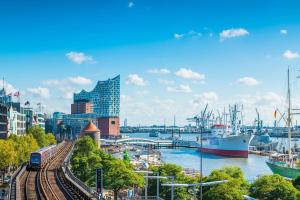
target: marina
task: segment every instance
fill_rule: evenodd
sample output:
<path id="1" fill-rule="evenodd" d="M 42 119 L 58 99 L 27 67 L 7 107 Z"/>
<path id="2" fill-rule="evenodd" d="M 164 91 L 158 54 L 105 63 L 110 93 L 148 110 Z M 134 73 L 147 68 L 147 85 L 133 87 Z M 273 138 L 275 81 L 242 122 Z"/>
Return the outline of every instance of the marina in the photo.
<path id="1" fill-rule="evenodd" d="M 266 174 L 272 174 L 271 170 L 270 170 L 266 164 L 267 157 L 253 154 L 249 154 L 249 158 L 237 158 L 227 157 L 209 154 L 203 154 L 203 171 L 204 175 L 208 175 L 212 170 L 220 168 L 227 166 L 237 166 L 241 168 L 245 174 L 245 177 L 249 180 L 254 180 L 258 176 Z M 200 153 L 198 149 L 190 148 L 174 148 L 170 149 L 164 148 L 159 149 L 161 156 L 161 161 L 168 163 L 173 163 L 181 166 L 185 168 L 190 168 L 199 171 L 200 167 Z M 199 137 L 199 134 L 182 134 L 182 140 L 192 140 L 196 141 L 196 138 Z M 150 138 L 148 133 L 134 133 L 132 134 L 126 134 L 130 137 L 135 138 Z M 171 134 L 161 134 L 161 137 L 166 138 L 171 137 Z"/>

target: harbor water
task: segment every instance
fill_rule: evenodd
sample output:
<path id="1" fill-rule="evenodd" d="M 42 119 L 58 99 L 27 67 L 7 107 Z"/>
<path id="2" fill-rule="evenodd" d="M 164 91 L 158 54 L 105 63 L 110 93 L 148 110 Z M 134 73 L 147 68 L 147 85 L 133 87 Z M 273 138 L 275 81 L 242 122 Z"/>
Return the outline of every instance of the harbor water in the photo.
<path id="1" fill-rule="evenodd" d="M 245 177 L 249 180 L 254 180 L 258 176 L 272 173 L 266 164 L 267 157 L 251 154 L 250 153 L 248 158 L 233 158 L 220 156 L 209 154 L 203 154 L 203 175 L 209 175 L 211 171 L 215 169 L 219 169 L 226 166 L 235 166 L 239 167 L 244 171 Z M 164 162 L 169 163 L 173 163 L 181 166 L 185 168 L 191 168 L 196 170 L 200 170 L 200 153 L 197 149 L 181 148 L 175 149 L 160 149 L 161 154 L 161 158 Z M 159 138 L 150 138 L 148 133 L 133 133 L 129 134 L 125 134 L 131 137 L 147 138 L 155 140 Z M 197 134 L 182 134 L 182 140 L 196 140 L 196 137 L 200 135 Z M 171 136 L 170 134 L 161 134 L 160 138 L 167 138 Z"/>

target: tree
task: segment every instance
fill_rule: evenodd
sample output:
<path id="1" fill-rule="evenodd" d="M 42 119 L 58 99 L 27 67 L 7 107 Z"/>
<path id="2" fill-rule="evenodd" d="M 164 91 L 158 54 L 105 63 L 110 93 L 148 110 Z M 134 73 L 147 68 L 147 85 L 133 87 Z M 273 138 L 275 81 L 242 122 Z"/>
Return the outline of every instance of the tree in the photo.
<path id="1" fill-rule="evenodd" d="M 299 176 L 295 178 L 292 183 L 293 183 L 293 185 L 296 189 L 300 190 L 300 176 Z"/>
<path id="2" fill-rule="evenodd" d="M 17 163 L 17 152 L 15 149 L 13 141 L 9 140 L 6 140 L 0 139 L 0 169 L 5 169 L 12 165 L 16 165 Z"/>
<path id="3" fill-rule="evenodd" d="M 296 188 L 294 188 L 291 182 L 276 174 L 272 175 L 266 175 L 259 178 L 252 184 L 249 191 L 250 191 L 250 196 L 257 198 L 261 200 L 276 200 L 280 199 L 285 200 L 294 200 L 298 199 L 299 195 L 299 193 Z"/>
<path id="4" fill-rule="evenodd" d="M 45 131 L 39 126 L 34 126 L 30 128 L 29 128 L 27 132 L 27 134 L 29 134 L 33 136 L 36 140 L 38 144 L 41 148 L 47 146 L 51 145 L 52 144 L 56 144 L 56 141 L 54 135 L 50 133 L 46 134 L 45 135 Z"/>
<path id="5" fill-rule="evenodd" d="M 75 147 L 71 160 L 71 164 L 73 173 L 81 180 L 90 186 L 95 186 L 96 170 L 97 168 L 102 167 L 101 158 L 98 153 L 97 148 L 94 142 L 89 136 L 85 136 L 77 141 Z"/>
<path id="6" fill-rule="evenodd" d="M 221 184 L 207 187 L 203 188 L 203 198 L 209 200 L 216 200 L 214 199 L 223 200 L 243 200 L 242 196 L 243 194 L 247 194 L 249 186 L 247 181 L 245 180 L 244 175 L 241 169 L 237 167 L 226 167 L 217 170 L 213 170 L 209 176 L 205 178 L 205 182 L 217 181 L 224 180 L 228 180 L 228 182 L 226 183 Z"/>
<path id="7" fill-rule="evenodd" d="M 117 200 L 117 196 L 119 191 L 122 189 L 126 189 L 131 188 L 135 186 L 142 187 L 144 183 L 144 181 L 143 176 L 137 173 L 136 173 L 131 169 L 127 167 L 123 160 L 117 159 L 115 158 L 107 162 L 108 168 L 108 170 L 104 171 L 104 184 L 106 188 L 113 190 L 114 194 L 114 199 Z"/>
<path id="8" fill-rule="evenodd" d="M 76 143 L 75 147 L 74 152 L 73 154 L 79 156 L 87 156 L 92 153 L 96 151 L 97 149 L 97 147 L 95 143 L 91 137 L 87 136 L 80 138 Z"/>
<path id="9" fill-rule="evenodd" d="M 29 160 L 31 152 L 35 151 L 35 150 L 39 149 L 37 142 L 32 135 L 26 135 L 22 136 L 10 137 L 9 139 L 14 142 L 14 146 L 16 151 L 17 151 L 17 164 L 20 165 Z"/>
<path id="10" fill-rule="evenodd" d="M 158 172 L 160 176 L 170 177 L 170 179 L 169 180 L 163 179 L 160 180 L 160 184 L 165 183 L 171 180 L 171 177 L 174 177 L 174 182 L 177 183 L 195 183 L 199 182 L 199 177 L 192 177 L 188 176 L 183 173 L 183 169 L 182 167 L 175 164 L 172 164 L 168 163 L 166 164 L 161 165 L 163 166 L 156 167 L 152 166 L 150 167 L 151 171 Z M 174 189 L 174 193 L 175 199 L 186 200 L 190 200 L 192 196 L 192 194 L 188 192 L 190 188 L 184 187 L 175 187 Z M 151 196 L 156 194 L 156 190 L 157 180 L 150 179 L 149 182 L 149 188 L 148 192 Z M 171 192 L 171 188 L 169 187 L 161 187 L 160 192 L 160 196 L 164 199 L 168 199 L 170 196 Z"/>

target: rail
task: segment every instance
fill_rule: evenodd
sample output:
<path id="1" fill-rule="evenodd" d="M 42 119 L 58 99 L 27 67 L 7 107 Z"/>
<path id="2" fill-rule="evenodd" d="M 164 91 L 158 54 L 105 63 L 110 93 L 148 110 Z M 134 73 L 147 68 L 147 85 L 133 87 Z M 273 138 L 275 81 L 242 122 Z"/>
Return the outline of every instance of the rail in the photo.
<path id="1" fill-rule="evenodd" d="M 91 188 L 89 187 L 83 182 L 74 175 L 71 171 L 69 167 L 70 159 L 71 158 L 74 146 L 73 146 L 71 150 L 64 161 L 64 165 L 62 166 L 62 170 L 64 174 L 65 174 L 67 179 L 72 183 L 76 185 L 76 187 L 80 187 L 78 189 L 80 190 L 87 195 L 92 198 L 93 197 L 97 197 L 97 193 Z"/>
<path id="2" fill-rule="evenodd" d="M 9 187 L 8 199 L 10 200 L 15 199 L 17 199 L 17 185 L 18 187 L 17 183 L 19 179 L 19 175 L 23 173 L 26 168 L 26 164 L 21 165 L 16 171 L 15 171 L 11 177 Z"/>

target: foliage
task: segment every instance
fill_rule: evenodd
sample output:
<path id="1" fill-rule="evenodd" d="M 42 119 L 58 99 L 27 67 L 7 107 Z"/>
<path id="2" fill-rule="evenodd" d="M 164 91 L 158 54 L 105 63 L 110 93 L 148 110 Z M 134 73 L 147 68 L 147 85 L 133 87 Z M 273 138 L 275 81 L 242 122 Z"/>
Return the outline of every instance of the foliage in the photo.
<path id="1" fill-rule="evenodd" d="M 278 175 L 274 174 L 276 175 L 269 175 L 263 176 L 259 178 L 251 185 L 250 192 L 250 196 L 257 198 L 261 200 L 276 200 L 280 199 L 289 200 L 294 200 L 298 199 L 299 195 L 299 193 L 296 188 L 294 188 L 291 182 Z"/>
<path id="2" fill-rule="evenodd" d="M 241 169 L 237 167 L 224 167 L 224 168 L 217 170 L 213 170 L 209 176 L 205 178 L 205 182 L 217 181 L 224 180 L 228 180 L 228 182 L 226 183 L 221 184 L 207 187 L 203 187 L 203 198 L 209 200 L 216 200 L 214 199 L 223 200 L 242 200 L 242 195 L 247 194 L 248 192 L 249 185 L 247 181 L 245 180 L 244 175 Z"/>
<path id="3" fill-rule="evenodd" d="M 16 165 L 17 163 L 17 152 L 14 145 L 13 141 L 9 140 L 4 140 L 0 139 L 0 169 L 3 169 L 8 167 L 12 165 Z"/>
<path id="4" fill-rule="evenodd" d="M 104 185 L 109 189 L 113 190 L 115 199 L 117 199 L 117 195 L 120 190 L 122 189 L 126 189 L 131 188 L 134 186 L 142 187 L 144 183 L 144 180 L 142 175 L 135 172 L 134 172 L 132 168 L 127 167 L 123 160 L 117 159 L 115 158 L 107 162 L 108 167 L 108 171 L 104 171 Z"/>
<path id="5" fill-rule="evenodd" d="M 295 188 L 299 190 L 300 190 L 300 176 L 299 176 L 295 178 L 292 183 Z"/>
<path id="6" fill-rule="evenodd" d="M 141 187 L 143 186 L 144 182 L 142 175 L 134 172 L 130 164 L 124 162 L 123 160 L 115 158 L 101 150 L 99 150 L 94 142 L 89 136 L 85 136 L 77 141 L 74 150 L 73 154 L 71 158 L 71 164 L 73 173 L 80 179 L 86 183 L 90 186 L 95 186 L 96 172 L 96 168 L 102 167 L 104 174 L 104 186 L 105 188 L 113 190 L 116 198 L 118 193 L 121 189 L 125 189 L 133 187 L 135 185 Z"/>
<path id="7" fill-rule="evenodd" d="M 32 135 L 14 136 L 16 135 L 12 136 L 9 139 L 14 142 L 14 146 L 16 151 L 17 151 L 17 164 L 20 165 L 25 162 L 29 161 L 30 156 L 31 152 L 35 151 L 35 150 L 39 149 L 38 143 L 37 142 Z"/>
<path id="8" fill-rule="evenodd" d="M 56 144 L 56 141 L 54 135 L 51 133 L 45 134 L 45 131 L 39 126 L 32 126 L 34 127 L 29 128 L 27 132 L 27 134 L 32 135 L 36 140 L 38 144 L 41 148 L 47 146 L 54 144 Z"/>
<path id="9" fill-rule="evenodd" d="M 194 177 L 188 176 L 183 173 L 183 168 L 177 165 L 168 163 L 158 167 L 151 166 L 150 169 L 156 173 L 158 172 L 160 176 L 170 177 L 169 178 L 168 180 L 164 179 L 159 180 L 160 184 L 172 181 L 172 177 L 174 177 L 174 182 L 177 183 L 199 183 L 199 178 L 201 177 Z M 182 187 L 175 187 L 174 190 L 174 195 L 175 199 L 182 200 L 188 200 L 192 198 L 192 194 L 188 191 L 192 188 Z M 149 195 L 153 196 L 156 195 L 156 190 L 157 180 L 149 179 L 149 190 L 148 188 Z M 160 187 L 160 196 L 164 199 L 169 199 L 171 194 L 171 188 L 169 187 Z"/>
<path id="10" fill-rule="evenodd" d="M 90 186 L 95 186 L 95 177 L 96 169 L 102 166 L 101 162 L 101 158 L 97 153 L 96 149 L 97 150 L 96 146 L 94 142 L 89 136 L 85 136 L 85 137 L 77 141 L 76 144 L 71 160 L 71 164 L 73 173 L 81 180 L 88 184 Z"/>
<path id="11" fill-rule="evenodd" d="M 130 159 L 129 154 L 127 148 L 124 152 L 124 154 L 123 158 L 124 162 L 129 163 L 130 163 Z"/>

